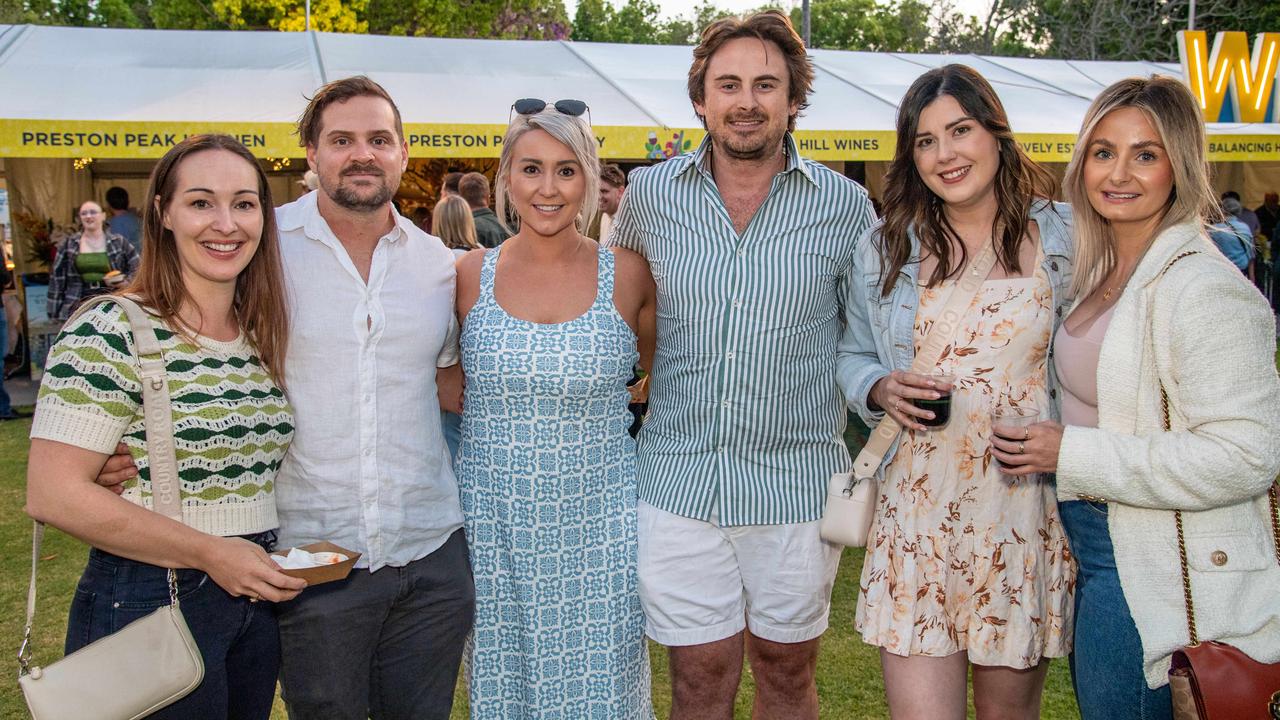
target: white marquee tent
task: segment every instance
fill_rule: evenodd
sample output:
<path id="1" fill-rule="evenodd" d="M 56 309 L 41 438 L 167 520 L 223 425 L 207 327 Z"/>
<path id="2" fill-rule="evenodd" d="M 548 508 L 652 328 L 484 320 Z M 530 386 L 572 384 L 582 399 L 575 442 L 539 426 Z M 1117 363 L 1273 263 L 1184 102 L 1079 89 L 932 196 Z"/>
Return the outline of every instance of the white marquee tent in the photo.
<path id="1" fill-rule="evenodd" d="M 638 46 L 590 43 L 394 37 L 321 33 L 132 30 L 0 25 L 0 152 L 10 190 L 18 190 L 15 205 L 61 212 L 91 187 L 87 177 L 115 159 L 154 159 L 185 133 L 215 130 L 237 134 L 261 157 L 302 157 L 291 129 L 309 94 L 326 81 L 364 73 L 386 86 L 401 107 L 413 157 L 495 157 L 512 100 L 522 97 L 577 98 L 588 102 L 604 156 L 625 160 L 659 159 L 697 141 L 702 132 L 686 95 L 686 76 L 692 48 L 679 46 Z M 971 65 L 991 81 L 1005 103 L 1015 130 L 1034 158 L 1048 163 L 1065 163 L 1085 108 L 1098 91 L 1119 78 L 1157 73 L 1181 76 L 1179 65 L 1141 62 L 1093 62 L 1021 58 L 830 51 L 817 49 L 812 54 L 817 70 L 815 89 L 797 135 L 805 154 L 827 162 L 882 162 L 892 157 L 895 105 L 919 73 L 952 61 Z M 1247 202 L 1280 176 L 1280 124 L 1211 124 L 1211 156 L 1219 162 L 1220 183 L 1249 188 Z M 88 172 L 73 170 L 73 158 L 104 160 Z M 880 174 L 868 169 L 868 182 L 874 185 Z"/>
<path id="2" fill-rule="evenodd" d="M 684 87 L 692 48 L 680 46 L 640 46 L 591 43 L 397 37 L 316 33 L 139 30 L 0 25 L 0 120 L 229 124 L 292 124 L 303 105 L 303 97 L 328 80 L 355 74 L 368 74 L 388 88 L 400 106 L 406 122 L 433 125 L 492 125 L 505 123 L 510 102 L 517 97 L 576 97 L 589 103 L 597 127 L 697 127 Z M 953 61 L 971 65 L 991 81 L 1006 104 L 1014 128 L 1023 133 L 1074 135 L 1087 104 L 1098 91 L 1119 78 L 1157 73 L 1181 77 L 1179 65 L 1167 63 L 1077 61 L 977 56 L 850 52 L 817 49 L 812 53 L 818 72 L 810 109 L 800 129 L 818 131 L 892 131 L 896 104 L 914 78 L 926 70 Z M 1213 124 L 1212 135 L 1271 135 L 1280 138 L 1280 124 Z M 6 154 L 21 149 L 5 141 Z"/>

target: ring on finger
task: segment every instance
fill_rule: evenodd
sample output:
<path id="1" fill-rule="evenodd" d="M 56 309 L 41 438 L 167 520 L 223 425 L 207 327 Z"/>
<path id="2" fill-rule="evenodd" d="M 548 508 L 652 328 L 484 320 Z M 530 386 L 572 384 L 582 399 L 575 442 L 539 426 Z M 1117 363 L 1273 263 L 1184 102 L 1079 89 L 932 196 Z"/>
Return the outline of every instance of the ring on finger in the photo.
<path id="1" fill-rule="evenodd" d="M 1024 441 L 1029 439 L 1029 427 L 1024 426 L 1024 437 L 1023 439 Z"/>
<path id="2" fill-rule="evenodd" d="M 900 408 L 899 408 L 902 398 L 897 398 L 893 404 L 893 408 L 895 412 L 900 412 Z"/>
<path id="3" fill-rule="evenodd" d="M 1025 454 L 1025 445 L 1023 442 L 1019 442 L 1018 451 L 1019 454 Z"/>

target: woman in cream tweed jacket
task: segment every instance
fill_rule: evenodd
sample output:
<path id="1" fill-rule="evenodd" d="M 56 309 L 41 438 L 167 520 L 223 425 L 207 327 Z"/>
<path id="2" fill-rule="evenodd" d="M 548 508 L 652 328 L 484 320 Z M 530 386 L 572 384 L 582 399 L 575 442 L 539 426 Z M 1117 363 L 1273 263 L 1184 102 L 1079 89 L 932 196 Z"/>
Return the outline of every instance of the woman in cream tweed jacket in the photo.
<path id="1" fill-rule="evenodd" d="M 1096 378 L 1096 420 L 1064 405 L 1064 427 L 1048 421 L 1026 429 L 1001 429 L 993 455 L 1017 474 L 1055 472 L 1062 516 L 1080 566 L 1073 673 L 1083 718 L 1168 718 L 1171 712 L 1166 680 L 1172 652 L 1189 642 L 1174 510 L 1182 510 L 1198 638 L 1228 642 L 1261 662 L 1280 662 L 1280 564 L 1272 538 L 1267 490 L 1280 470 L 1280 384 L 1275 365 L 1275 321 L 1267 302 L 1205 236 L 1203 214 L 1213 203 L 1204 156 L 1204 131 L 1197 106 L 1184 85 L 1171 78 L 1124 80 L 1103 91 L 1088 112 L 1065 184 L 1075 210 L 1077 300 L 1054 344 L 1063 399 L 1089 406 L 1090 379 Z M 1171 431 L 1163 431 L 1161 387 L 1168 393 Z M 1086 371 L 1095 352 L 1096 375 Z"/>
<path id="2" fill-rule="evenodd" d="M 1143 643 L 1144 669 L 1150 687 L 1166 684 L 1170 653 L 1189 642 L 1173 509 L 1183 509 L 1184 530 L 1199 637 L 1225 641 L 1266 662 L 1280 661 L 1280 568 L 1272 542 L 1267 489 L 1280 470 L 1280 388 L 1275 365 L 1275 320 L 1263 297 L 1194 225 L 1179 225 L 1162 232 L 1144 257 L 1115 308 L 1098 360 L 1098 428 L 1066 427 L 1057 463 L 1057 492 L 1061 501 L 1088 500 L 1107 502 L 1117 569 Z M 1163 432 L 1159 385 L 1168 392 L 1172 432 Z M 1188 251 L 1196 252 L 1170 265 L 1171 260 Z"/>

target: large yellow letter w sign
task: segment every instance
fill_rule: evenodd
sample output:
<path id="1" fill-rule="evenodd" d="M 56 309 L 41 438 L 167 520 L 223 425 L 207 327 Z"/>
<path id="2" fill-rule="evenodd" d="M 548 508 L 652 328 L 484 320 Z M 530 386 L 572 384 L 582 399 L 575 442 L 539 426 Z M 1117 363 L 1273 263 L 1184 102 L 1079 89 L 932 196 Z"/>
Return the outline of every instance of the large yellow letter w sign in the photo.
<path id="1" fill-rule="evenodd" d="M 1205 31 L 1179 31 L 1177 35 L 1179 52 L 1184 77 L 1193 94 L 1199 100 L 1205 122 L 1264 122 L 1277 120 L 1275 104 L 1277 67 L 1280 62 L 1280 33 L 1261 33 L 1257 35 L 1250 54 L 1246 32 L 1221 32 L 1217 34 L 1210 52 Z M 1229 91 L 1232 103 L 1223 108 Z"/>

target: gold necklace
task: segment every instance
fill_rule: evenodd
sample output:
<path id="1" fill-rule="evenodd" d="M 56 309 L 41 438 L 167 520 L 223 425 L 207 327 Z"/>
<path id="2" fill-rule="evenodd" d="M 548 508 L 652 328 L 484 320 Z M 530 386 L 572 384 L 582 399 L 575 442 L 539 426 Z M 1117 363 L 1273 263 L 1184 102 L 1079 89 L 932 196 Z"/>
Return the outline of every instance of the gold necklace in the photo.
<path id="1" fill-rule="evenodd" d="M 1136 267 L 1136 264 L 1134 268 L 1123 274 L 1123 280 L 1118 286 L 1110 287 L 1106 287 L 1102 295 L 1102 300 L 1105 302 L 1109 302 L 1116 291 L 1124 288 Z"/>

